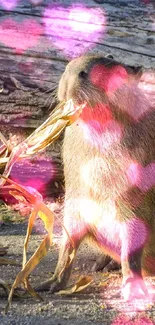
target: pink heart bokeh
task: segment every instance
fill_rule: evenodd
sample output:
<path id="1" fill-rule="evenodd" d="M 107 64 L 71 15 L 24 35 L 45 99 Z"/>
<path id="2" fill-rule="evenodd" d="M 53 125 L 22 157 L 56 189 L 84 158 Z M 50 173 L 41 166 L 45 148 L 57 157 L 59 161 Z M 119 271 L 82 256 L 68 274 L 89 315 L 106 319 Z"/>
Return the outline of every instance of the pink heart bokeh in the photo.
<path id="1" fill-rule="evenodd" d="M 106 28 L 106 21 L 105 12 L 99 8 L 89 8 L 82 5 L 73 5 L 67 8 L 57 6 L 45 9 L 42 20 L 45 25 L 45 30 L 46 34 L 55 47 L 62 50 L 64 55 L 70 58 L 83 54 L 89 49 L 93 47 L 95 43 L 104 35 Z"/>
<path id="2" fill-rule="evenodd" d="M 10 10 L 14 8 L 15 8 L 18 2 L 18 0 L 0 0 L 0 5 L 2 5 L 4 9 L 5 8 L 6 10 Z"/>
<path id="3" fill-rule="evenodd" d="M 10 47 L 16 50 L 17 53 L 22 53 L 29 48 L 36 46 L 42 32 L 42 28 L 40 24 L 35 20 L 31 19 L 26 19 L 20 22 L 18 22 L 10 18 L 6 19 L 4 19 L 0 24 L 0 42 L 2 43 L 6 46 Z"/>
<path id="4" fill-rule="evenodd" d="M 152 163 L 148 165 L 145 167 L 141 166 L 140 164 L 136 162 L 132 162 L 127 170 L 127 175 L 131 185 L 139 187 L 143 192 L 146 192 L 154 186 L 155 186 L 155 163 Z"/>

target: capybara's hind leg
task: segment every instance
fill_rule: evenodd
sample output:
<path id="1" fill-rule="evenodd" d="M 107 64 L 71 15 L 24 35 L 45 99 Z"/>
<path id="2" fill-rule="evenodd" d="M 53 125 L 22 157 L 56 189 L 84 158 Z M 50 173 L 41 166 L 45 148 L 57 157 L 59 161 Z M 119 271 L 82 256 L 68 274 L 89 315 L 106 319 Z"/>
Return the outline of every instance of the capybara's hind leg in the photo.
<path id="1" fill-rule="evenodd" d="M 120 264 L 119 264 L 110 257 L 110 256 L 102 254 L 102 255 L 99 256 L 95 262 L 92 267 L 92 271 L 95 272 L 101 271 L 101 270 L 105 272 L 109 272 L 111 271 L 120 269 Z"/>
<path id="2" fill-rule="evenodd" d="M 142 258 L 144 247 L 148 238 L 148 229 L 145 224 L 143 220 L 136 217 L 132 217 L 134 218 L 129 219 L 122 223 L 121 228 L 122 226 L 121 233 L 122 240 L 121 257 L 121 263 L 122 267 L 123 279 L 122 293 L 125 300 L 129 300 L 133 298 L 138 298 L 146 296 L 148 293 L 145 283 L 142 276 Z"/>

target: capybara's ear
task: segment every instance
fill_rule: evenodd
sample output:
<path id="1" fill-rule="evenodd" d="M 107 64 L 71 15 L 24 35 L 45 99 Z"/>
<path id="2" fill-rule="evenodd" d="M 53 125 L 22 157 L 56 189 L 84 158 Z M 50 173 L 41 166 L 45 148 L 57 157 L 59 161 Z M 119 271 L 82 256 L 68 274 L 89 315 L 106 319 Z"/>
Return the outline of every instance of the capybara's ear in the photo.
<path id="1" fill-rule="evenodd" d="M 135 66 L 127 65 L 127 68 L 128 72 L 138 79 L 140 78 L 143 72 L 143 67 L 141 66 Z"/>
<path id="2" fill-rule="evenodd" d="M 112 54 L 108 54 L 104 56 L 107 58 L 114 59 L 114 58 Z"/>

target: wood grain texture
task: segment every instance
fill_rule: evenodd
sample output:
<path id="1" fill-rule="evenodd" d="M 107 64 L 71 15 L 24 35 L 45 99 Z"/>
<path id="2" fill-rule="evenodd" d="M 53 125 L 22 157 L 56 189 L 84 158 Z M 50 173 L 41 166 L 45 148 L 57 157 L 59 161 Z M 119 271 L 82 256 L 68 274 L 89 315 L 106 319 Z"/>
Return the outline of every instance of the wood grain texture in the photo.
<path id="1" fill-rule="evenodd" d="M 14 21 L 16 26 L 9 24 L 6 37 L 9 39 L 10 32 L 15 41 L 9 47 L 4 40 L 2 29 L 0 31 L 0 86 L 5 89 L 0 93 L 1 104 L 0 117 L 1 122 L 10 122 L 15 125 L 36 127 L 44 118 L 52 100 L 52 90 L 56 88 L 60 77 L 69 58 L 64 55 L 63 49 L 56 48 L 51 40 L 53 35 L 52 30 L 49 38 L 45 31 L 45 23 L 43 16 L 46 8 L 53 8 L 57 3 L 57 15 L 52 20 L 62 19 L 66 12 L 70 10 L 71 6 L 78 4 L 78 1 L 45 1 L 34 1 L 35 5 L 28 1 L 18 1 L 16 6 L 10 10 L 6 10 L 5 5 L 1 5 L 0 12 L 0 29 L 4 28 L 4 21 L 9 20 Z M 91 8 L 97 8 L 104 9 L 107 19 L 106 33 L 99 40 L 93 39 L 91 52 L 104 53 L 112 53 L 115 58 L 129 64 L 140 64 L 148 68 L 154 68 L 155 60 L 155 26 L 154 22 L 155 16 L 155 9 L 152 3 L 146 5 L 143 0 L 137 1 L 90 1 L 84 0 L 83 5 Z M 21 54 L 18 50 L 18 44 L 20 40 L 17 35 L 23 36 L 27 33 L 26 43 L 33 36 L 28 24 L 24 27 L 24 22 L 33 21 L 40 27 L 39 36 L 36 44 L 25 50 L 23 50 Z M 66 20 L 66 31 L 63 32 L 67 39 L 69 32 L 71 37 L 68 40 L 72 49 L 72 44 L 74 32 L 68 29 Z M 75 34 L 79 48 L 83 46 L 83 41 L 80 41 L 80 34 L 76 33 Z M 27 116 L 26 125 L 23 123 Z M 24 28 L 24 34 L 22 34 L 22 28 Z M 58 30 L 58 37 L 60 36 Z"/>
<path id="2" fill-rule="evenodd" d="M 54 0 L 31 1 L 23 0 L 18 0 L 15 6 L 15 1 L 1 1 L 0 10 L 0 122 L 1 128 L 8 138 L 15 134 L 18 140 L 23 138 L 46 119 L 50 111 L 56 104 L 56 90 L 59 79 L 70 57 L 69 53 L 65 56 L 65 47 L 58 48 L 53 40 L 61 37 L 63 31 L 63 38 L 67 40 L 68 47 L 73 51 L 76 57 L 76 47 L 79 53 L 83 54 L 84 42 L 84 33 L 80 34 L 70 29 L 68 19 L 72 24 L 72 18 L 68 15 L 71 9 L 78 10 L 79 1 L 65 0 L 56 1 Z M 155 11 L 154 1 L 136 0 L 109 0 L 105 1 L 97 0 L 85 0 L 81 3 L 90 10 L 98 9 L 104 12 L 106 17 L 106 31 L 97 39 L 90 40 L 90 47 L 88 52 L 99 53 L 112 53 L 115 58 L 125 63 L 132 65 L 143 65 L 147 71 L 143 77 L 142 84 L 147 92 L 153 103 L 155 103 Z M 51 22 L 52 26 L 58 26 L 60 21 L 60 28 L 56 34 L 55 28 L 50 30 L 50 34 L 46 31 L 45 20 L 49 18 L 45 13 L 46 8 L 56 8 L 56 14 L 52 17 Z M 52 155 L 60 162 L 59 145 L 55 144 L 51 147 Z M 61 20 L 64 18 L 66 21 L 61 31 Z M 92 20 L 89 24 L 92 29 L 96 22 Z M 78 13 L 77 15 L 75 20 L 79 21 Z M 8 9 L 8 3 L 13 3 Z M 34 37 L 37 29 L 38 36 Z M 25 41 L 29 45 L 23 45 Z"/>

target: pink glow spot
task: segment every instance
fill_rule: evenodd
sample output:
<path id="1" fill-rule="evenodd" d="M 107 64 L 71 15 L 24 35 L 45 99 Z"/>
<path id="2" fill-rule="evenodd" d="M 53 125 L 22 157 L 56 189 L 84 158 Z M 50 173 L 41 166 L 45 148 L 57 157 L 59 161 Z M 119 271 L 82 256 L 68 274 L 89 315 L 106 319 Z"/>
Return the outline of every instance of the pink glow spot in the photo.
<path id="1" fill-rule="evenodd" d="M 17 53 L 21 53 L 26 50 L 37 45 L 39 39 L 42 32 L 42 28 L 41 25 L 34 20 L 32 19 L 25 19 L 24 21 L 18 22 L 10 18 L 3 20 L 0 25 L 0 42 L 4 44 L 4 45 L 12 48 L 16 50 Z"/>
<path id="2" fill-rule="evenodd" d="M 37 81 L 37 84 L 44 88 L 45 84 L 45 81 L 47 77 L 47 72 L 45 67 L 44 69 L 36 59 L 31 58 L 28 60 L 27 58 L 27 62 L 20 62 L 18 63 L 18 67 L 19 69 L 22 73 L 31 75 L 34 81 L 34 77 Z M 27 111 L 25 117 L 27 117 L 28 116 Z M 32 114 L 32 111 L 31 114 L 29 116 L 33 115 Z M 44 43 L 44 47 L 46 46 Z M 28 122 L 27 120 L 26 124 Z M 23 121 L 22 122 L 23 124 Z"/>
<path id="3" fill-rule="evenodd" d="M 42 3 L 44 1 L 42 0 L 30 0 L 30 2 L 34 5 L 38 5 Z"/>
<path id="4" fill-rule="evenodd" d="M 54 179 L 55 175 L 55 172 L 54 167 L 50 161 L 46 160 L 38 160 L 34 163 L 28 160 L 23 160 L 23 161 L 16 163 L 13 167 L 10 175 L 13 180 L 25 186 L 28 186 L 42 192 L 44 192 L 47 184 Z"/>
<path id="5" fill-rule="evenodd" d="M 103 15 L 103 11 L 100 10 L 102 9 L 97 8 L 95 9 L 91 8 L 87 8 L 83 6 L 77 7 L 79 6 L 74 6 L 76 7 L 72 7 L 69 14 L 69 23 L 73 31 L 81 32 L 83 33 L 84 32 L 89 35 L 93 33 L 97 33 L 103 30 L 103 23 L 105 26 L 105 15 Z"/>
<path id="6" fill-rule="evenodd" d="M 138 184 L 141 172 L 141 166 L 136 162 L 132 162 L 127 170 L 127 175 L 129 180 L 131 184 L 132 185 L 136 185 Z"/>
<path id="7" fill-rule="evenodd" d="M 10 10 L 16 7 L 16 6 L 18 2 L 18 0 L 0 0 L 0 5 L 4 7 L 6 10 Z"/>
<path id="8" fill-rule="evenodd" d="M 155 1 L 153 0 L 142 0 L 143 3 L 148 4 L 153 3 Z"/>
<path id="9" fill-rule="evenodd" d="M 108 121 L 112 119 L 112 114 L 109 107 L 105 105 L 96 105 L 93 109 L 92 111 L 89 106 L 85 106 L 85 107 L 82 112 L 80 116 L 80 119 L 89 125 L 89 123 L 95 123 L 94 125 L 96 124 L 96 131 L 97 129 L 99 133 L 103 131 L 104 127 L 104 124 Z M 97 125 L 100 125 L 101 129 L 97 127 Z"/>
<path id="10" fill-rule="evenodd" d="M 142 317 L 140 316 L 135 318 L 134 320 L 129 318 L 128 316 L 122 315 L 118 317 L 117 317 L 111 325 L 154 325 L 154 322 L 150 320 L 147 316 L 142 316 Z"/>
<path id="11" fill-rule="evenodd" d="M 38 191 L 39 191 L 44 187 L 44 183 L 39 179 L 38 178 L 34 178 L 29 180 L 28 180 L 26 184 L 26 186 L 29 190 L 29 188 L 34 188 Z"/>
<path id="12" fill-rule="evenodd" d="M 79 123 L 81 123 L 81 126 L 83 130 L 85 138 L 88 142 L 94 146 L 99 147 L 101 151 L 103 151 L 107 149 L 113 145 L 120 142 L 122 136 L 123 128 L 121 124 L 114 120 L 113 119 L 112 114 L 108 106 L 104 105 L 94 107 L 92 111 L 87 105 L 80 116 Z"/>
<path id="13" fill-rule="evenodd" d="M 146 286 L 143 279 L 139 277 L 136 276 L 138 275 L 132 275 L 132 279 L 130 276 L 130 281 L 125 284 L 122 288 L 122 294 L 125 301 L 133 301 L 133 300 L 142 298 L 144 299 L 147 294 L 148 294 Z"/>
<path id="14" fill-rule="evenodd" d="M 155 184 L 155 163 L 149 164 L 148 166 L 144 167 L 143 167 L 139 164 L 135 162 L 134 162 L 132 163 L 131 163 L 127 171 L 127 175 L 129 180 L 132 186 L 133 185 L 139 187 L 141 190 L 145 192 L 152 188 Z"/>
<path id="15" fill-rule="evenodd" d="M 128 75 L 126 69 L 121 66 L 117 66 L 110 68 L 108 68 L 100 64 L 94 66 L 91 72 L 90 78 L 91 78 L 92 83 L 101 88 L 105 91 L 108 92 L 113 92 L 119 88 L 127 81 Z"/>
<path id="16" fill-rule="evenodd" d="M 154 305 L 154 297 L 155 291 L 153 287 L 145 280 L 141 278 L 134 275 L 133 276 L 132 280 L 130 277 L 130 281 L 126 283 L 124 287 L 122 287 L 122 294 L 124 298 L 124 300 L 128 302 L 129 305 L 127 305 L 126 311 L 130 312 L 129 311 L 131 310 L 136 312 L 139 311 L 144 311 L 150 307 Z"/>
<path id="17" fill-rule="evenodd" d="M 26 74 L 35 73 L 35 69 L 33 63 L 31 62 L 27 62 L 23 63 L 25 62 L 20 62 L 18 65 L 19 70 L 23 73 Z"/>
<path id="18" fill-rule="evenodd" d="M 129 255 L 130 255 L 139 249 L 143 247 L 148 238 L 148 234 L 149 234 L 148 230 L 143 220 L 139 220 L 141 219 L 134 217 L 130 219 L 129 218 L 128 222 L 126 221 L 122 223 L 121 222 L 120 228 L 121 226 L 121 235 L 123 246 L 121 256 L 121 260 L 126 260 Z"/>
<path id="19" fill-rule="evenodd" d="M 104 152 L 104 151 L 109 149 L 120 142 L 122 135 L 123 128 L 122 127 L 119 123 L 113 120 L 109 120 L 109 121 L 103 124 L 101 123 L 103 122 L 93 121 L 91 120 L 86 123 L 82 123 L 82 126 L 85 138 L 89 143 L 95 147 L 99 147 L 100 151 Z"/>
<path id="20" fill-rule="evenodd" d="M 70 58 L 83 54 L 89 49 L 93 47 L 95 42 L 101 38 L 105 32 L 105 28 L 106 20 L 104 11 L 99 8 L 89 8 L 82 5 L 73 5 L 67 8 L 57 6 L 51 8 L 47 8 L 44 13 L 43 20 L 45 26 L 45 30 L 47 35 L 56 48 L 58 48 L 63 51 L 64 54 Z"/>

